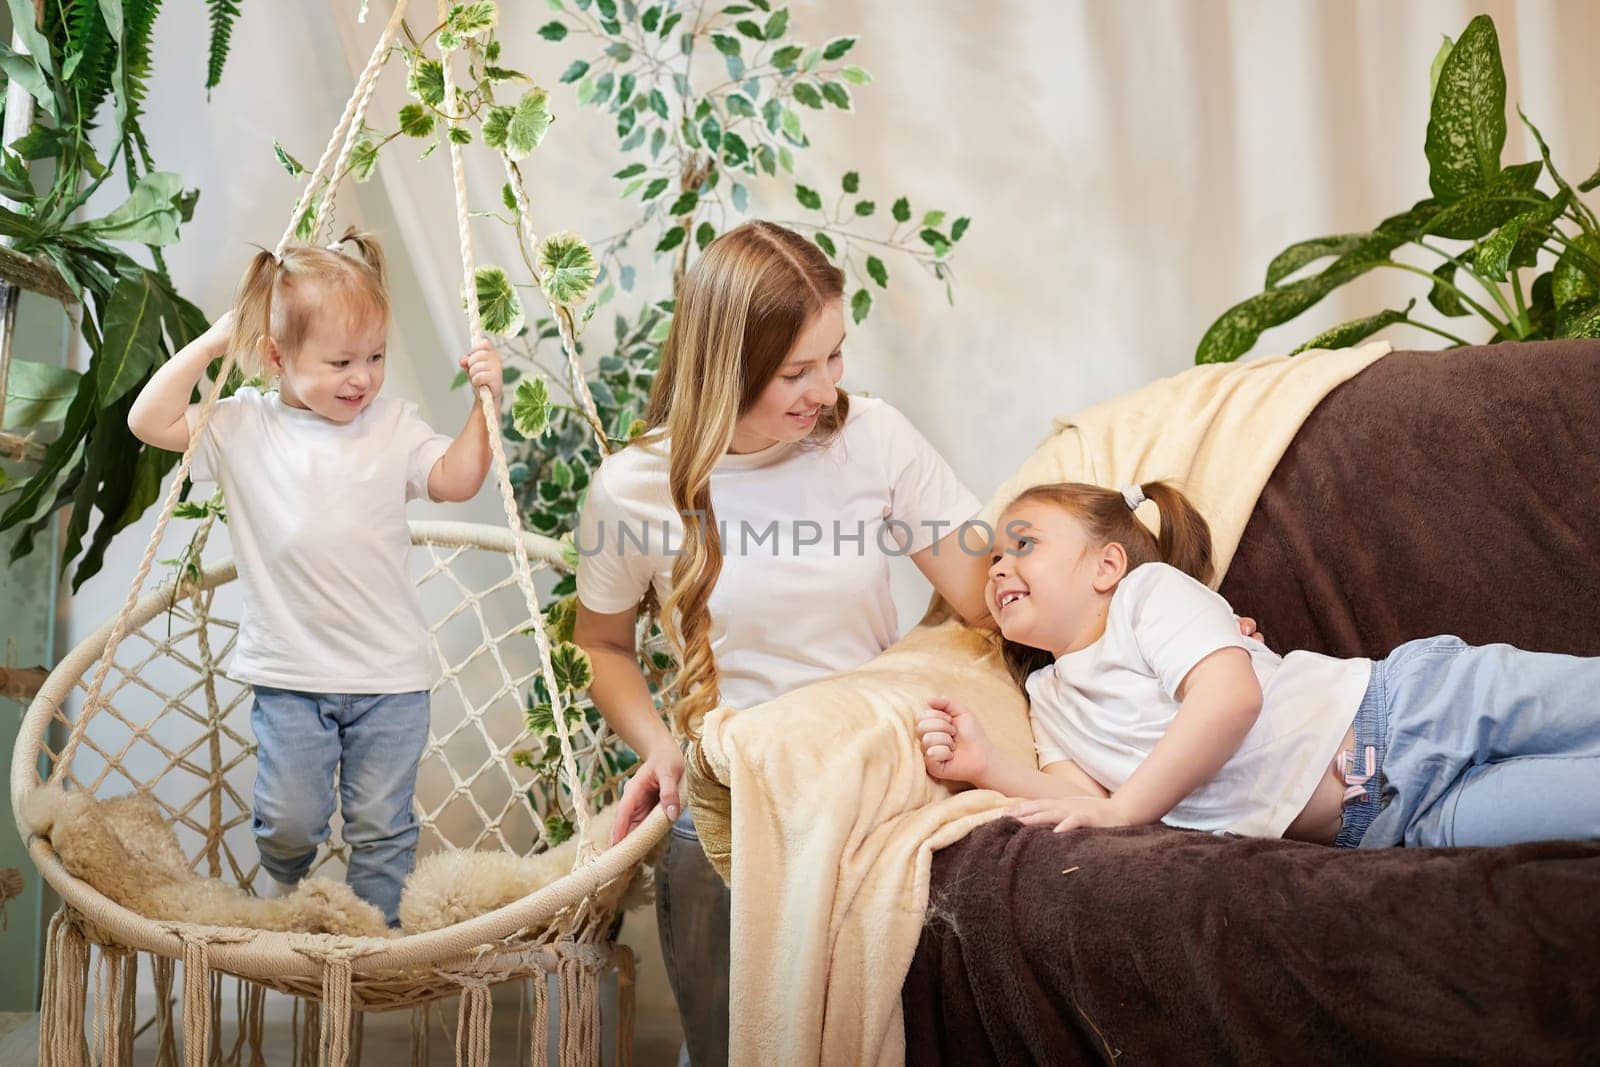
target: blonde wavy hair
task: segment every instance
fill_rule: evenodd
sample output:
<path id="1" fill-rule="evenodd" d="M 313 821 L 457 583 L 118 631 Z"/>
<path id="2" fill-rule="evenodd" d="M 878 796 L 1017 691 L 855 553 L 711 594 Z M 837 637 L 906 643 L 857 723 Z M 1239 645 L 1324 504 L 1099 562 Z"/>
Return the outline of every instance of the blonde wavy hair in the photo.
<path id="1" fill-rule="evenodd" d="M 376 238 L 351 228 L 329 247 L 292 243 L 280 257 L 264 249 L 255 254 L 240 284 L 234 305 L 236 314 L 232 344 L 236 366 L 244 378 L 270 379 L 272 374 L 264 342 L 270 338 L 285 358 L 292 358 L 303 343 L 315 316 L 340 313 L 352 330 L 371 323 L 388 324 L 390 311 L 384 257 Z M 347 244 L 355 251 L 353 256 L 342 251 Z"/>
<path id="2" fill-rule="evenodd" d="M 737 420 L 752 407 L 784 361 L 810 317 L 843 295 L 843 276 L 810 240 L 770 222 L 753 221 L 733 229 L 710 244 L 684 277 L 645 418 L 647 429 L 637 444 L 670 438 L 669 481 L 671 498 L 684 524 L 682 553 L 674 561 L 671 593 L 661 613 L 661 624 L 680 661 L 671 723 L 679 738 L 697 742 L 701 718 L 719 703 L 719 679 L 711 648 L 708 602 L 722 570 L 723 552 L 710 495 L 711 472 L 731 447 Z M 823 410 L 807 442 L 824 443 L 837 434 L 846 419 L 849 397 L 841 389 L 834 404 Z"/>

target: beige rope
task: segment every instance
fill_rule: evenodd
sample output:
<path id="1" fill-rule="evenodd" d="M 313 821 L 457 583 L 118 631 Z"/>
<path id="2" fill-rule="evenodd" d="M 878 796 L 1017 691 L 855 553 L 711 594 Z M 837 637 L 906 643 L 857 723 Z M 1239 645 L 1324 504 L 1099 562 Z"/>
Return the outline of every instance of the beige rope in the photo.
<path id="1" fill-rule="evenodd" d="M 598 971 L 595 960 L 583 954 L 569 951 L 562 954 L 557 967 L 558 987 L 560 1002 L 560 1033 L 559 1056 L 562 1067 L 585 1067 L 600 1060 L 599 992 Z"/>
<path id="2" fill-rule="evenodd" d="M 156 1000 L 155 1007 L 155 1021 L 157 1037 L 157 1067 L 174 1067 L 177 1063 L 177 1046 L 174 1028 L 172 992 L 175 968 L 174 959 L 156 954 L 153 958 L 153 982 Z"/>
<path id="3" fill-rule="evenodd" d="M 529 1037 L 530 1067 L 549 1067 L 549 1016 L 548 973 L 541 967 L 531 980 L 533 990 Z"/>
<path id="4" fill-rule="evenodd" d="M 335 953 L 327 956 L 324 961 L 321 993 L 323 1006 L 319 1060 L 322 1067 L 344 1067 L 350 1055 L 352 961 L 349 953 Z"/>
<path id="5" fill-rule="evenodd" d="M 390 47 L 401 26 L 408 0 L 396 0 L 395 7 L 357 82 L 338 123 L 291 213 L 285 230 L 276 247 L 276 252 L 279 256 L 294 237 L 300 219 L 318 186 L 331 175 L 337 177 L 342 168 L 329 168 L 335 152 L 340 149 L 340 164 L 348 157 L 349 147 L 342 147 L 347 135 L 365 111 L 379 74 L 387 60 Z M 313 236 L 320 230 L 324 213 L 319 209 L 312 227 Z"/>
<path id="6" fill-rule="evenodd" d="M 184 934 L 182 938 L 183 946 L 183 997 L 182 1010 L 184 1067 L 206 1067 L 212 1030 L 209 957 L 209 946 L 204 937 Z"/>
<path id="7" fill-rule="evenodd" d="M 429 1060 L 427 1010 L 427 1005 L 419 1005 L 412 1008 L 410 1014 L 410 1067 L 428 1067 Z"/>
<path id="8" fill-rule="evenodd" d="M 256 983 L 246 983 L 246 1006 L 241 1022 L 241 1028 L 245 1034 L 250 1054 L 250 1067 L 265 1067 L 266 1062 L 263 1053 L 263 1039 L 265 996 L 265 989 Z"/>
<path id="9" fill-rule="evenodd" d="M 47 933 L 49 950 L 47 954 L 45 984 L 47 999 L 43 1002 L 40 1033 L 40 1063 L 46 1067 L 85 1067 L 88 1062 L 88 1049 L 85 1038 L 85 999 L 89 978 L 89 945 L 74 914 L 62 907 L 54 916 Z"/>
<path id="10" fill-rule="evenodd" d="M 502 506 L 513 537 L 513 568 L 529 611 L 562 754 L 562 766 L 572 797 L 580 840 L 587 840 L 588 812 L 587 797 L 576 762 L 560 690 L 556 683 L 548 638 L 526 550 L 521 537 L 522 527 L 500 431 L 500 415 L 488 386 L 477 391 L 494 462 Z M 460 145 L 447 136 L 455 197 L 456 215 L 470 333 L 474 345 L 486 340 L 477 299 L 475 279 L 476 268 L 471 235 L 464 162 Z M 449 53 L 442 56 L 445 114 L 456 115 L 456 94 Z M 440 20 L 448 18 L 449 0 L 436 0 Z M 581 845 L 575 855 L 575 866 L 587 858 Z"/>
<path id="11" fill-rule="evenodd" d="M 463 977 L 459 979 L 461 988 L 456 1035 L 456 1067 L 489 1067 L 492 1011 L 492 998 L 488 982 L 480 977 Z"/>

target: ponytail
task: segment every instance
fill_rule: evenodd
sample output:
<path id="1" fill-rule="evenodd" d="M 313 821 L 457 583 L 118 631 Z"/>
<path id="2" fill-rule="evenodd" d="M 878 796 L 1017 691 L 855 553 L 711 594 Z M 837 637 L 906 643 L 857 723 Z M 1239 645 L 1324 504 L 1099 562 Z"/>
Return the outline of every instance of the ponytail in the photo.
<path id="1" fill-rule="evenodd" d="M 1157 558 L 1207 585 L 1211 584 L 1215 572 L 1212 542 L 1208 523 L 1183 493 L 1174 485 L 1165 481 L 1156 481 L 1139 486 L 1148 501 L 1155 504 L 1160 514 L 1159 533 L 1156 538 Z M 1134 565 L 1130 557 L 1130 569 Z"/>
<path id="2" fill-rule="evenodd" d="M 235 303 L 236 310 L 232 345 L 236 367 L 244 379 L 269 377 L 264 344 L 272 335 L 273 298 L 280 268 L 279 260 L 272 252 L 262 249 L 253 258 L 240 284 Z"/>

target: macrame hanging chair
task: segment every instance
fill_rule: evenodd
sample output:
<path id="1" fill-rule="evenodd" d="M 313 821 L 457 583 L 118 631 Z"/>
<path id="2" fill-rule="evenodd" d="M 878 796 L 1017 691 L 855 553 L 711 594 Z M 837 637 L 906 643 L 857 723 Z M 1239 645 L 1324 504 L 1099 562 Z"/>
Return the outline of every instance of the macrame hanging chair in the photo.
<path id="1" fill-rule="evenodd" d="M 632 955 L 613 941 L 620 893 L 669 828 L 660 809 L 622 843 L 598 854 L 580 847 L 570 874 L 510 904 L 444 928 L 387 939 L 277 932 L 157 920 L 135 913 L 69 873 L 47 839 L 31 834 L 22 817 L 36 791 L 58 784 L 103 797 L 134 793 L 153 799 L 178 835 L 191 869 L 247 887 L 263 884 L 249 828 L 248 769 L 255 753 L 248 725 L 249 691 L 220 670 L 238 624 L 211 611 L 218 591 L 237 575 L 226 561 L 141 597 L 141 590 L 232 362 L 230 353 L 208 394 L 125 602 L 117 616 L 72 650 L 52 672 L 24 718 L 12 764 L 11 799 L 32 858 L 63 902 L 47 933 L 40 1064 L 130 1063 L 135 1029 L 134 993 L 139 954 L 153 966 L 157 1063 L 185 1063 L 260 1063 L 264 993 L 269 989 L 295 996 L 294 1061 L 335 1065 L 359 1059 L 362 1014 L 412 1008 L 413 1064 L 425 1053 L 428 1007 L 444 996 L 460 996 L 454 1038 L 456 1063 L 489 1064 L 490 986 L 521 981 L 519 1036 L 533 1065 L 547 1063 L 550 975 L 559 994 L 559 1062 L 601 1063 L 601 980 L 605 971 L 618 968 L 617 1063 L 629 1062 L 632 1025 Z M 443 675 L 433 692 L 433 727 L 419 773 L 420 851 L 452 847 L 526 852 L 545 843 L 544 816 L 559 812 L 562 787 L 569 794 L 579 839 L 584 841 L 592 804 L 617 782 L 603 730 L 564 710 L 533 579 L 535 569 L 565 569 L 559 543 L 522 530 L 491 393 L 481 388 L 476 399 L 487 423 L 506 528 L 456 523 L 412 523 L 413 562 L 426 555 L 418 581 Z M 276 249 L 282 254 L 321 185 L 328 183 L 311 223 L 314 236 L 330 225 L 336 184 L 358 139 L 366 107 L 402 22 L 406 0 L 398 0 Z M 560 750 L 559 783 L 512 758 L 513 753 L 547 744 L 526 722 L 527 691 L 535 676 L 543 677 Z M 461 147 L 451 141 L 450 156 L 471 336 L 482 339 Z M 225 975 L 237 979 L 238 1034 L 225 1050 L 220 1025 Z M 177 962 L 182 964 L 181 1009 L 175 1021 L 171 996 Z M 445 112 L 455 114 L 455 89 L 445 56 Z M 520 181 L 514 180 L 525 239 L 533 239 Z M 557 311 L 567 355 L 575 359 L 569 316 Z M 345 851 L 336 838 L 318 865 L 342 863 Z M 522 1062 L 521 1047 L 497 1053 L 496 1062 Z M 196 535 L 196 559 L 209 531 L 209 517 Z M 86 998 L 92 986 L 96 1002 L 91 1034 Z M 67 710 L 78 690 L 85 694 L 76 716 Z"/>

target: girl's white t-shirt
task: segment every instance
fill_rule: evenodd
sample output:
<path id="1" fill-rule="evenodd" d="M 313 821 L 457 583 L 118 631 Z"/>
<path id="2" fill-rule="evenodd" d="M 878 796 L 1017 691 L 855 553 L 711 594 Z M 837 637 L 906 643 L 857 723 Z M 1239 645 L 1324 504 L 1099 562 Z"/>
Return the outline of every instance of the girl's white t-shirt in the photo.
<path id="1" fill-rule="evenodd" d="M 429 427 L 412 403 L 380 396 L 346 425 L 283 403 L 278 393 L 246 387 L 216 404 L 191 466 L 191 479 L 221 484 L 244 599 L 236 646 L 224 667 L 229 676 L 251 684 L 318 693 L 396 693 L 429 689 L 439 669 L 408 565 L 410 538 L 404 509 L 408 500 L 426 495 L 429 474 L 452 440 Z M 191 435 L 197 410 L 190 409 Z"/>
<path id="2" fill-rule="evenodd" d="M 1234 613 L 1224 598 L 1183 572 L 1163 563 L 1147 563 L 1134 568 L 1114 590 L 1103 636 L 1088 648 L 1066 654 L 1027 678 L 1031 718 L 1040 767 L 1069 758 L 1113 793 L 1120 788 L 1168 729 L 1180 705 L 1175 693 L 1192 668 L 1218 648 L 1245 648 L 1263 691 L 1263 709 L 1241 746 L 1216 775 L 1179 803 L 1162 821 L 1174 826 L 1276 839 L 1303 810 L 1344 740 L 1371 678 L 1369 659 L 1337 659 L 1306 651 L 1294 651 L 1283 657 L 1240 635 Z"/>
<path id="3" fill-rule="evenodd" d="M 881 399 L 851 395 L 845 425 L 829 443 L 776 444 L 755 453 L 725 455 L 712 472 L 710 494 L 725 550 L 722 569 L 709 600 L 710 638 L 724 704 L 739 708 L 753 706 L 823 677 L 860 666 L 898 639 L 898 622 L 890 586 L 889 555 L 915 553 L 937 542 L 978 513 L 981 504 L 904 415 Z M 669 440 L 635 444 L 605 459 L 590 481 L 577 532 L 577 597 L 592 611 L 608 614 L 634 609 L 651 586 L 664 606 L 670 593 L 672 566 L 683 546 L 682 523 L 671 500 L 668 482 Z M 984 539 L 977 529 L 969 533 L 975 551 L 984 551 Z"/>

